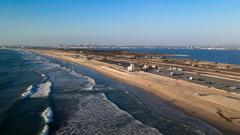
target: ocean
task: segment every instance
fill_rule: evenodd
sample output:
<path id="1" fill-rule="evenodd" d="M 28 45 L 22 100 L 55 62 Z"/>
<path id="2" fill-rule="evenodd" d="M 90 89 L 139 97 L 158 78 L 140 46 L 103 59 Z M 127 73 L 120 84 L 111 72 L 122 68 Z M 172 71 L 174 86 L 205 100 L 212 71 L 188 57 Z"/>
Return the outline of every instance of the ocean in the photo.
<path id="1" fill-rule="evenodd" d="M 20 50 L 0 49 L 0 134 L 3 135 L 44 135 L 51 134 L 63 135 L 70 134 L 91 135 L 95 134 L 118 135 L 156 135 L 160 134 L 171 135 L 193 134 L 200 135 L 220 135 L 220 131 L 203 121 L 188 115 L 172 105 L 145 91 L 140 89 L 112 79 L 85 67 L 71 63 L 43 56 L 27 51 Z"/>

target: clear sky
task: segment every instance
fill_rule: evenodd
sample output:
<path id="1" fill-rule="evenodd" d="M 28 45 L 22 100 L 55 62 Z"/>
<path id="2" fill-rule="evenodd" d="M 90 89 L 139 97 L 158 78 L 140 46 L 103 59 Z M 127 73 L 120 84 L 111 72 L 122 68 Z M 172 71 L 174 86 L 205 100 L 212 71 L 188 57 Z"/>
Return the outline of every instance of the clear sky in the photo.
<path id="1" fill-rule="evenodd" d="M 4 45 L 9 44 L 49 45 L 68 44 L 89 44 L 140 45 L 240 45 L 240 0 L 0 0 L 0 44 Z"/>

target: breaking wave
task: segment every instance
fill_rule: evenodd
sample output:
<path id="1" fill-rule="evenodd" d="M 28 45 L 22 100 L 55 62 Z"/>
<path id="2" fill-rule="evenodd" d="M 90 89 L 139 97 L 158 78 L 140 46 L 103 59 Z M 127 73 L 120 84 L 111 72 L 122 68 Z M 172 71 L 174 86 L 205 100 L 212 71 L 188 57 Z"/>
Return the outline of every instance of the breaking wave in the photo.
<path id="1" fill-rule="evenodd" d="M 32 85 L 27 88 L 25 92 L 21 94 L 22 96 L 22 98 L 29 97 L 33 98 L 42 97 L 47 97 L 51 91 L 51 89 L 52 83 L 50 81 L 46 81 L 46 82 L 38 84 L 39 85 L 34 86 Z"/>
<path id="2" fill-rule="evenodd" d="M 45 124 L 40 134 L 41 135 L 47 135 L 49 131 L 49 125 L 48 124 L 53 121 L 52 116 L 53 118 L 53 113 L 51 107 L 46 108 L 44 111 L 43 111 L 41 115 L 44 120 Z"/>
<path id="3" fill-rule="evenodd" d="M 45 125 L 42 130 L 40 134 L 41 135 L 48 135 L 49 130 L 49 126 L 47 125 Z"/>
<path id="4" fill-rule="evenodd" d="M 71 72 L 72 70 L 64 66 L 60 66 L 59 68 L 66 71 L 67 72 Z"/>
<path id="5" fill-rule="evenodd" d="M 52 122 L 53 118 L 52 120 L 53 114 L 51 107 L 46 108 L 44 111 L 43 111 L 41 115 L 47 125 L 48 124 L 51 122 Z"/>
<path id="6" fill-rule="evenodd" d="M 23 98 L 31 95 L 32 93 L 33 85 L 30 85 L 26 90 L 23 94 L 22 92 L 22 96 Z"/>
<path id="7" fill-rule="evenodd" d="M 79 77 L 85 80 L 86 83 L 85 83 L 81 85 L 83 88 L 83 90 L 93 90 L 94 87 L 96 83 L 95 80 L 87 76 L 85 76 L 76 72 L 77 71 L 72 70 L 72 71 L 68 73 L 71 75 L 75 75 L 73 76 Z"/>
<path id="8" fill-rule="evenodd" d="M 52 83 L 50 81 L 46 81 L 48 82 L 38 84 L 36 90 L 31 96 L 31 98 L 43 97 L 47 97 L 51 91 L 51 89 Z"/>
<path id="9" fill-rule="evenodd" d="M 84 75 L 84 79 L 88 82 L 83 85 L 84 86 L 84 90 L 93 90 L 95 85 L 95 80 L 89 77 L 85 76 Z"/>
<path id="10" fill-rule="evenodd" d="M 103 93 L 99 94 L 91 95 L 87 96 L 79 95 L 75 95 L 78 101 L 77 106 L 74 110 L 65 110 L 70 113 L 69 117 L 65 126 L 60 128 L 56 133 L 57 135 L 76 134 L 83 134 L 87 135 L 98 134 L 120 134 L 143 135 L 161 135 L 161 133 L 156 129 L 146 125 L 135 119 L 131 115 L 124 111 L 118 108 L 117 106 L 107 99 L 105 95 Z"/>

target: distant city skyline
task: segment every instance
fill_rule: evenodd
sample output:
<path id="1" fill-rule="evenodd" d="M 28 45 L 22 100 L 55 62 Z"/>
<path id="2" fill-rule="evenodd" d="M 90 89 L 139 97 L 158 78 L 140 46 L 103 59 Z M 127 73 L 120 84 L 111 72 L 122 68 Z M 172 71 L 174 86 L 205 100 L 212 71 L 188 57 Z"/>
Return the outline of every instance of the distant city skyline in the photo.
<path id="1" fill-rule="evenodd" d="M 39 0 L 0 0 L 0 45 L 22 45 L 45 46 L 50 46 L 62 44 L 72 44 L 119 45 L 148 45 L 191 46 L 225 46 L 229 45 L 234 46 L 240 46 L 240 1 L 238 0 Z"/>

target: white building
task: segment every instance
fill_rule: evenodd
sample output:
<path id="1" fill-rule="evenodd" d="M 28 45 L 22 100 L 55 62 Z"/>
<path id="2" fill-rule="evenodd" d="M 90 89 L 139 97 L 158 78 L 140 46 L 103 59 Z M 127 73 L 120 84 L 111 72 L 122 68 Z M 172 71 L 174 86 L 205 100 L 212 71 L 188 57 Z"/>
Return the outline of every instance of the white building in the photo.
<path id="1" fill-rule="evenodd" d="M 132 63 L 131 62 L 130 66 L 127 67 L 127 70 L 133 72 L 131 71 L 136 71 L 136 66 Z"/>
<path id="2" fill-rule="evenodd" d="M 149 65 L 145 64 L 144 65 L 142 68 L 143 69 L 149 69 Z"/>
<path id="3" fill-rule="evenodd" d="M 172 70 L 176 71 L 180 71 L 180 72 L 184 70 L 182 68 L 174 67 L 169 67 L 168 71 L 169 70 L 174 71 Z"/>
<path id="4" fill-rule="evenodd" d="M 182 72 L 184 70 L 181 68 L 177 68 L 178 71 Z"/>

